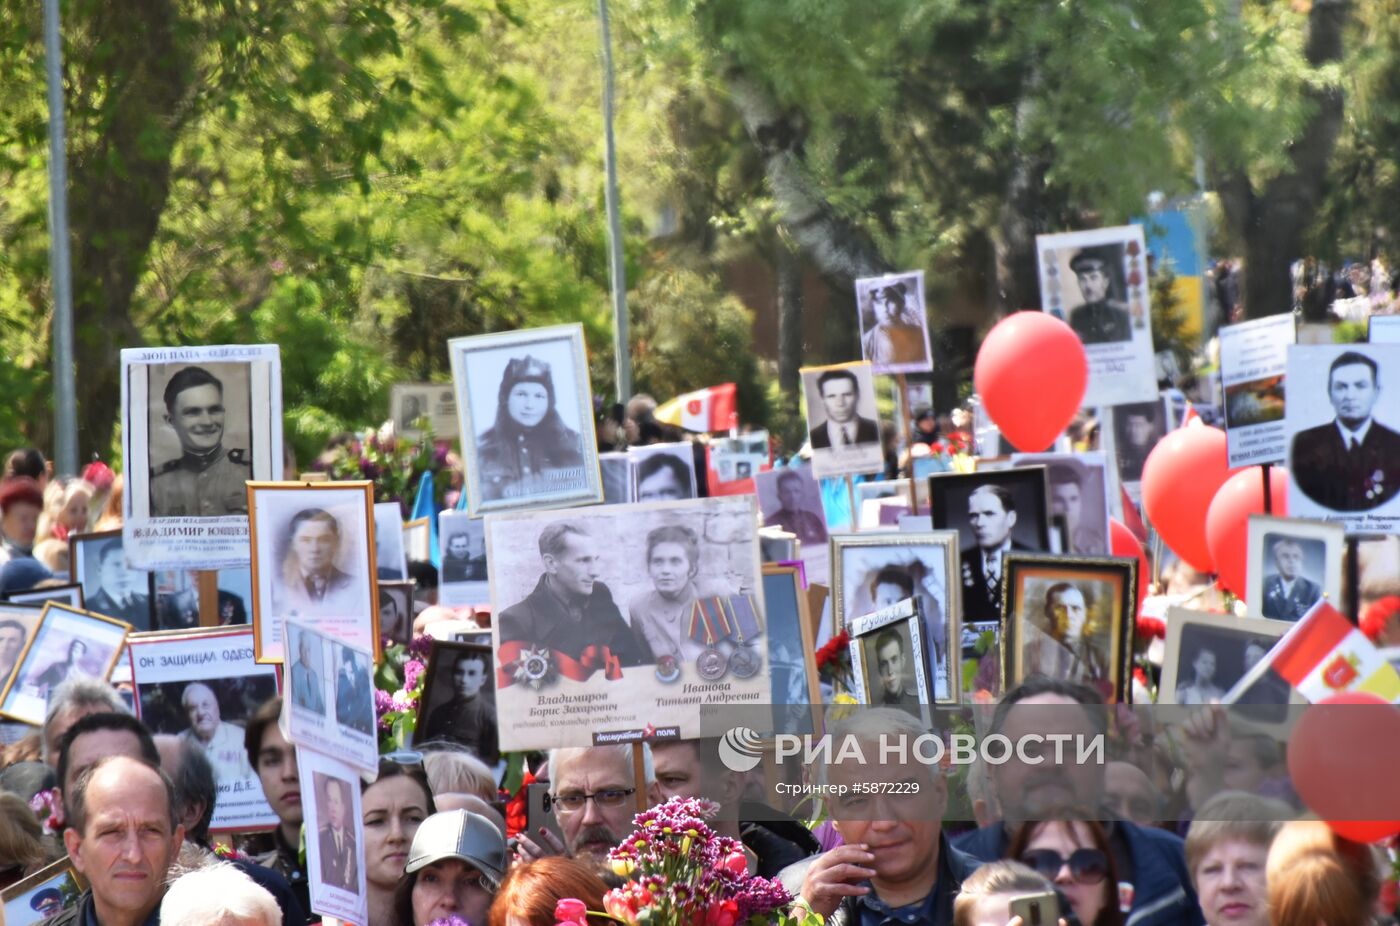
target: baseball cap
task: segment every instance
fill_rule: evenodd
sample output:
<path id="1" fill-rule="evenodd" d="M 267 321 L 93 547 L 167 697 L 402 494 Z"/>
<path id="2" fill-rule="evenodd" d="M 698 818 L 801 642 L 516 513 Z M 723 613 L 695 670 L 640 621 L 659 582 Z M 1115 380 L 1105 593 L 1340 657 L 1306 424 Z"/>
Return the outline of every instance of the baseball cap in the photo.
<path id="1" fill-rule="evenodd" d="M 499 885 L 505 867 L 506 845 L 500 830 L 485 817 L 465 810 L 454 810 L 432 814 L 420 825 L 414 837 L 404 873 L 412 873 L 428 865 L 448 859 L 457 859 L 474 867 L 495 885 Z"/>

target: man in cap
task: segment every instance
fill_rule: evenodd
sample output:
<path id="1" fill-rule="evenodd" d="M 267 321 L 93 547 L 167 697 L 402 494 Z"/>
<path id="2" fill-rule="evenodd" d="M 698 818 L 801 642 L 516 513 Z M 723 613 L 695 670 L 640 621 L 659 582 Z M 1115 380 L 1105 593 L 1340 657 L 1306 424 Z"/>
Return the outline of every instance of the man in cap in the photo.
<path id="1" fill-rule="evenodd" d="M 150 513 L 152 517 L 211 516 L 247 514 L 246 481 L 252 477 L 251 461 L 245 449 L 223 447 L 226 414 L 223 383 L 202 367 L 188 366 L 173 375 L 164 389 L 165 421 L 174 431 L 181 445 L 182 456 L 152 468 L 150 475 Z"/>
<path id="2" fill-rule="evenodd" d="M 1116 278 L 1112 268 L 1122 262 L 1121 245 L 1101 245 L 1082 249 L 1070 260 L 1070 266 L 1075 275 L 1084 302 L 1072 311 L 1069 321 L 1071 327 L 1085 345 L 1127 341 L 1132 338 L 1130 318 L 1126 305 L 1113 297 Z"/>

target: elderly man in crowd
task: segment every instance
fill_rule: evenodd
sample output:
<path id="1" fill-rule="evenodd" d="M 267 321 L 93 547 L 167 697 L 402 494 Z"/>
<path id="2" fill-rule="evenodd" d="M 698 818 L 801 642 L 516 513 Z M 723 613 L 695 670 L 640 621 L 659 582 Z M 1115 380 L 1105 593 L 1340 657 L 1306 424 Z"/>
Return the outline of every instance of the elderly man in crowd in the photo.
<path id="1" fill-rule="evenodd" d="M 160 922 L 160 904 L 165 893 L 167 874 L 183 840 L 173 787 L 157 765 L 118 754 L 101 757 L 76 778 L 67 797 L 70 817 L 62 838 L 74 867 L 90 884 L 76 905 L 48 922 L 54 926 L 157 926 Z"/>
<path id="2" fill-rule="evenodd" d="M 170 886 L 161 908 L 161 926 L 206 926 L 210 924 L 236 924 L 240 926 L 281 926 L 284 922 L 284 911 L 280 910 L 274 897 L 235 865 L 227 863 L 214 863 L 181 875 Z"/>
<path id="3" fill-rule="evenodd" d="M 180 701 L 191 726 L 180 733 L 181 738 L 202 748 L 208 756 L 215 769 L 219 781 L 229 783 L 254 776 L 244 746 L 245 732 L 241 726 L 222 720 L 218 699 L 211 688 L 199 681 L 186 685 Z"/>
<path id="4" fill-rule="evenodd" d="M 69 729 L 83 717 L 97 713 L 129 713 L 120 696 L 109 684 L 93 678 L 82 677 L 66 682 L 53 692 L 49 700 L 44 724 L 41 733 L 41 759 L 57 769 L 60 743 Z"/>
<path id="5" fill-rule="evenodd" d="M 940 767 L 918 761 L 912 750 L 905 758 L 885 757 L 880 744 L 903 736 L 910 743 L 928 732 L 919 720 L 897 708 L 873 708 L 837 721 L 828 728 L 837 758 L 816 771 L 826 785 L 843 789 L 831 797 L 832 821 L 845 844 L 783 870 L 779 879 L 831 926 L 862 926 L 866 924 L 911 923 L 952 926 L 953 901 L 965 879 L 977 868 L 977 861 L 952 846 L 941 830 L 948 797 L 946 777 Z M 839 752 L 849 737 L 860 745 L 861 759 Z M 865 794 L 862 786 L 901 784 L 899 793 L 879 790 Z"/>

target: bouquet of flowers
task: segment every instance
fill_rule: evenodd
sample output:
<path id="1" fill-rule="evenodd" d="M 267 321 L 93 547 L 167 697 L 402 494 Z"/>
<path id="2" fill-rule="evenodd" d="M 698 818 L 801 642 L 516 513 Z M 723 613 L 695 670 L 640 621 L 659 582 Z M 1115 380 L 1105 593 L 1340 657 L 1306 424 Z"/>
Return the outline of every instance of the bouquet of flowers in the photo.
<path id="1" fill-rule="evenodd" d="M 384 657 L 374 676 L 375 686 L 374 697 L 381 754 L 405 749 L 414 730 L 426 672 L 426 664 L 433 641 L 431 637 L 424 635 L 413 639 L 407 647 L 400 645 L 386 645 L 383 651 Z"/>
<path id="2" fill-rule="evenodd" d="M 605 912 L 589 911 L 577 898 L 560 899 L 555 910 L 557 926 L 587 926 L 587 917 L 602 915 L 629 926 L 755 926 L 821 926 L 822 918 L 798 903 L 780 883 L 748 874 L 742 843 L 717 834 L 704 822 L 719 809 L 713 802 L 701 800 L 674 798 L 633 818 L 636 830 L 609 854 L 614 873 L 631 880 L 604 895 Z"/>
<path id="3" fill-rule="evenodd" d="M 402 508 L 410 505 L 423 473 L 430 472 L 433 476 L 435 499 L 444 499 L 458 476 L 455 461 L 449 451 L 449 441 L 435 441 L 429 432 L 420 440 L 412 441 L 396 436 L 392 422 L 377 430 L 368 430 L 317 458 L 312 468 L 327 473 L 332 480 L 339 481 L 367 479 L 373 481 L 375 502 L 398 501 Z"/>

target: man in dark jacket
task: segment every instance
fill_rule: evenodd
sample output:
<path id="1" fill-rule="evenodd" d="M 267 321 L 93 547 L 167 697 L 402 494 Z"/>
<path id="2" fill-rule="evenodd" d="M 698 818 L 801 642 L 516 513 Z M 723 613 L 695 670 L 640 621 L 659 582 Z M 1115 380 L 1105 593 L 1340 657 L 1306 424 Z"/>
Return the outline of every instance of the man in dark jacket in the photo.
<path id="1" fill-rule="evenodd" d="M 977 867 L 978 861 L 952 846 L 942 832 L 942 817 L 947 805 L 947 781 L 939 767 L 917 761 L 912 748 L 906 762 L 890 761 L 881 744 L 903 737 L 910 743 L 929 732 L 915 717 L 895 708 L 874 708 L 832 723 L 828 730 L 837 760 L 817 769 L 822 783 L 839 790 L 829 797 L 833 824 L 844 840 L 844 845 L 785 869 L 779 876 L 782 883 L 832 926 L 862 926 L 892 922 L 952 926 L 954 900 L 964 879 Z M 863 791 L 873 786 L 887 788 L 892 784 L 903 786 L 904 793 L 869 794 Z M 859 743 L 860 756 L 845 752 L 848 737 Z"/>
<path id="2" fill-rule="evenodd" d="M 984 862 L 1006 858 L 1014 829 L 1027 821 L 1064 818 L 1077 812 L 1103 822 L 1121 881 L 1132 885 L 1132 926 L 1203 926 L 1204 921 L 1186 866 L 1182 839 L 1164 831 L 1117 819 L 1101 808 L 1106 763 L 1089 760 L 1077 763 L 1078 742 L 1089 742 L 1106 731 L 1107 714 L 1098 693 L 1086 686 L 1035 676 L 1005 694 L 992 717 L 989 734 L 1002 734 L 1014 745 L 1033 735 L 1041 736 L 1037 763 L 1027 762 L 1019 749 L 1009 750 L 1007 762 L 989 767 L 1003 819 L 959 837 L 957 847 Z M 1062 741 L 1064 761 L 1058 761 L 1050 736 L 1069 736 L 1070 740 Z"/>

